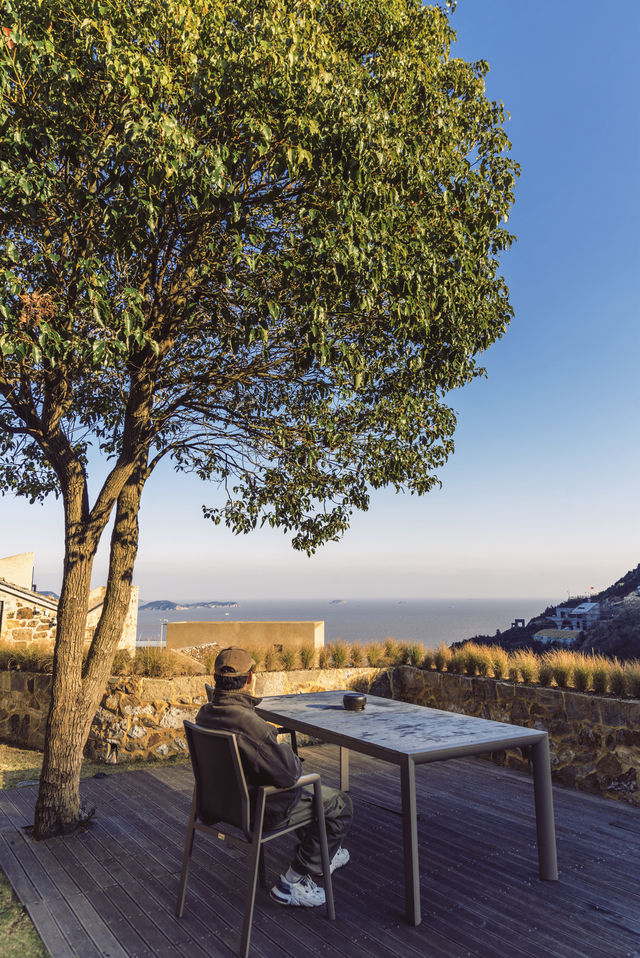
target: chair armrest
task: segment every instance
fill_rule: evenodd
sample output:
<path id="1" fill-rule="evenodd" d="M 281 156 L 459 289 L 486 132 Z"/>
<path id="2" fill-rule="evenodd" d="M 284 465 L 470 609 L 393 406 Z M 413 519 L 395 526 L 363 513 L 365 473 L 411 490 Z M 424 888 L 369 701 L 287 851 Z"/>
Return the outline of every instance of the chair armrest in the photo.
<path id="1" fill-rule="evenodd" d="M 259 791 L 263 792 L 266 796 L 306 785 L 320 780 L 320 773 L 309 773 L 302 776 L 296 781 L 289 786 L 280 787 L 276 786 L 259 786 Z"/>

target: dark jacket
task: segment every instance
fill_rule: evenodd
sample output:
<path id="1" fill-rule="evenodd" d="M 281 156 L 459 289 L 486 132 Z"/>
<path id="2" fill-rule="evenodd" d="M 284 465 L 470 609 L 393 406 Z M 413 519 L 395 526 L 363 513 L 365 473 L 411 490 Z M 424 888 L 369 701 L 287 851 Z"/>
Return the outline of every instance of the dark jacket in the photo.
<path id="1" fill-rule="evenodd" d="M 302 775 L 302 765 L 288 744 L 278 744 L 275 727 L 267 723 L 255 713 L 255 708 L 261 700 L 244 691 L 215 691 L 212 702 L 203 705 L 196 717 L 196 723 L 206 728 L 236 733 L 242 764 L 251 794 L 253 790 L 251 786 L 272 785 L 282 787 L 291 785 Z M 299 798 L 302 789 L 298 788 L 268 798 L 265 814 L 265 827 L 272 828 L 284 821 Z M 256 797 L 252 793 L 252 810 Z"/>

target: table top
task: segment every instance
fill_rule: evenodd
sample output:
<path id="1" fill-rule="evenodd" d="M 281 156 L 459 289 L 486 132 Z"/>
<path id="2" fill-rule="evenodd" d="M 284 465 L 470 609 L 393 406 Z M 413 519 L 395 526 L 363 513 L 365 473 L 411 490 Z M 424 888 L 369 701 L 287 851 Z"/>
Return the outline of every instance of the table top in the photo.
<path id="1" fill-rule="evenodd" d="M 364 711 L 348 711 L 343 708 L 344 690 L 332 691 L 265 697 L 256 709 L 262 718 L 355 750 L 397 762 L 407 757 L 422 762 L 492 751 L 510 747 L 524 747 L 543 740 L 546 732 L 435 709 L 367 694 L 367 701 Z"/>

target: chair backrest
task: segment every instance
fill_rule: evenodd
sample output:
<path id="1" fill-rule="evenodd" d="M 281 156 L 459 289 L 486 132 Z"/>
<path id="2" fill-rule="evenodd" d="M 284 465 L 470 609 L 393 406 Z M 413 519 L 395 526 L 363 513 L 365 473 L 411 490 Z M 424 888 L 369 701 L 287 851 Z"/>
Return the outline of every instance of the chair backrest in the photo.
<path id="1" fill-rule="evenodd" d="M 250 839 L 250 798 L 242 765 L 235 733 L 207 729 L 185 720 L 184 725 L 196 786 L 196 808 L 199 819 L 207 824 L 222 822 L 233 825 L 243 830 L 246 836 Z"/>
<path id="2" fill-rule="evenodd" d="M 215 688 L 209 684 L 205 682 L 205 689 L 207 696 L 208 703 L 213 701 L 213 696 L 215 692 Z"/>

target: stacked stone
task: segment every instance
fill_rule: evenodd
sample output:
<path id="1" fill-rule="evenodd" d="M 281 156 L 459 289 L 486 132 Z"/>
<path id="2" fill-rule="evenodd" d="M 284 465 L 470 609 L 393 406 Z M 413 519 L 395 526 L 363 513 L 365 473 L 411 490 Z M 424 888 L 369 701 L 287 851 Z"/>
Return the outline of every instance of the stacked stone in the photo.
<path id="1" fill-rule="evenodd" d="M 404 700 L 435 708 L 548 731 L 553 780 L 588 792 L 603 794 L 640 807 L 640 700 L 623 700 L 565 689 L 544 687 L 488 678 L 421 670 L 405 665 L 399 669 L 397 694 Z M 492 754 L 492 760 L 514 768 L 528 768 L 528 761 L 517 750 Z"/>
<path id="2" fill-rule="evenodd" d="M 193 721 L 200 707 L 206 700 L 204 683 L 213 681 L 212 676 L 193 676 L 165 680 L 127 677 L 111 679 L 104 697 L 93 721 L 85 753 L 88 758 L 116 763 L 161 758 L 179 754 L 186 754 L 187 746 L 184 736 L 183 720 Z"/>
<path id="3" fill-rule="evenodd" d="M 12 604 L 5 599 L 2 620 L 2 640 L 11 642 L 21 646 L 37 642 L 53 642 L 55 638 L 56 624 L 55 614 L 48 610 L 19 604 Z"/>
<path id="4" fill-rule="evenodd" d="M 43 673 L 31 673 L 16 671 L 0 671 L 0 739 L 21 746 L 42 750 L 44 746 L 45 726 L 50 703 L 52 675 Z"/>

